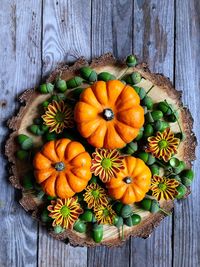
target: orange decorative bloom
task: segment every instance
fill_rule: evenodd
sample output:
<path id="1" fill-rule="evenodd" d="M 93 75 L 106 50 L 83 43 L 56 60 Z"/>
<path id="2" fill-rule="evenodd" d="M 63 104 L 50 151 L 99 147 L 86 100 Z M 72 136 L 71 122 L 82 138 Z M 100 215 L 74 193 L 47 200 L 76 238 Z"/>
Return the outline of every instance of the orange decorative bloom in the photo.
<path id="1" fill-rule="evenodd" d="M 64 128 L 72 128 L 74 124 L 73 119 L 73 112 L 71 108 L 66 105 L 63 101 L 57 102 L 58 101 L 54 101 L 50 104 L 49 104 L 44 115 L 43 114 L 42 118 L 47 126 L 50 127 L 50 132 L 56 131 L 55 132 L 58 134 L 62 132 Z"/>
<path id="2" fill-rule="evenodd" d="M 85 190 L 86 192 L 84 194 L 84 200 L 88 205 L 88 206 L 90 209 L 97 206 L 106 206 L 108 203 L 108 201 L 105 189 L 104 189 L 97 184 L 93 183 L 89 185 L 88 185 Z"/>
<path id="3" fill-rule="evenodd" d="M 148 138 L 148 148 L 144 151 L 152 153 L 153 156 L 157 158 L 162 159 L 166 162 L 172 157 L 172 155 L 177 153 L 177 149 L 180 141 L 179 139 L 174 137 L 174 133 L 172 132 L 171 132 L 170 128 L 167 128 L 163 133 L 159 132 L 157 132 L 157 135 Z"/>
<path id="4" fill-rule="evenodd" d="M 164 177 L 159 177 L 161 176 L 154 175 L 152 179 L 150 190 L 152 191 L 152 196 L 154 196 L 157 200 L 166 199 L 164 200 L 174 199 L 174 197 L 177 193 L 176 188 L 179 184 L 179 183 L 177 180 Z"/>
<path id="5" fill-rule="evenodd" d="M 96 148 L 95 152 L 92 154 L 93 160 L 92 158 L 92 163 L 91 172 L 94 173 L 95 176 L 99 176 L 100 179 L 105 183 L 110 181 L 111 177 L 116 177 L 116 175 L 119 171 L 124 169 L 123 160 L 123 156 L 121 156 L 118 150 L 114 149 L 115 150 L 105 149 L 100 149 Z"/>
<path id="6" fill-rule="evenodd" d="M 58 199 L 54 201 L 54 200 L 51 201 L 51 205 L 46 208 L 50 211 L 49 217 L 50 217 L 54 220 L 52 225 L 55 227 L 56 226 L 60 226 L 63 228 L 67 229 L 71 229 L 74 223 L 78 218 L 81 213 L 83 213 L 83 211 L 78 202 L 78 198 L 74 197 L 66 199 Z"/>
<path id="7" fill-rule="evenodd" d="M 96 218 L 98 223 L 101 224 L 110 224 L 110 226 L 113 222 L 114 218 L 116 215 L 115 211 L 113 210 L 111 205 L 106 205 L 108 206 L 98 206 L 94 208 L 95 218 Z"/>

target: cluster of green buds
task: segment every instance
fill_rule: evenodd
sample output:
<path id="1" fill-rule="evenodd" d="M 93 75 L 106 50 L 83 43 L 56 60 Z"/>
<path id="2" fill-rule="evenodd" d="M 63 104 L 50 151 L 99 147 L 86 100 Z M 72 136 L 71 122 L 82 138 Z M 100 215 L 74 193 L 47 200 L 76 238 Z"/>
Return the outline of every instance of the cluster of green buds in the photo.
<path id="1" fill-rule="evenodd" d="M 124 224 L 130 227 L 139 224 L 141 221 L 141 216 L 135 213 L 134 214 L 133 208 L 129 205 L 124 205 L 124 204 L 120 202 L 117 202 L 113 204 L 113 208 L 115 211 L 117 215 L 114 220 L 114 225 L 118 228 L 123 227 Z"/>
<path id="2" fill-rule="evenodd" d="M 87 225 L 88 223 L 91 224 L 92 230 L 91 235 L 95 243 L 99 243 L 102 241 L 103 237 L 103 225 L 97 223 L 94 214 L 91 209 L 86 209 L 83 214 L 80 215 L 78 220 L 74 223 L 73 227 L 73 231 L 74 230 L 80 233 L 86 233 L 87 229 Z"/>
<path id="3" fill-rule="evenodd" d="M 178 193 L 175 197 L 178 199 L 184 198 L 188 191 L 188 189 L 186 188 L 190 187 L 194 178 L 194 174 L 192 170 L 190 169 L 186 169 L 186 165 L 184 161 L 182 161 L 177 158 L 173 157 L 174 158 L 171 158 L 169 162 L 169 166 L 166 168 L 165 173 L 168 177 L 172 179 L 176 179 L 180 183 L 178 187 L 176 189 Z"/>
<path id="4" fill-rule="evenodd" d="M 94 70 L 89 67 L 84 67 L 80 68 L 80 74 L 83 79 L 89 82 L 93 82 L 97 81 L 97 74 Z"/>
<path id="5" fill-rule="evenodd" d="M 161 112 L 162 110 L 163 116 L 164 114 L 164 119 L 169 122 L 176 122 L 178 120 L 179 116 L 177 111 L 175 111 L 172 105 L 173 104 L 169 104 L 165 99 L 165 101 L 159 102 L 157 106 L 157 107 Z"/>
<path id="6" fill-rule="evenodd" d="M 20 160 L 27 160 L 29 158 L 30 154 L 30 150 L 33 146 L 33 139 L 24 134 L 20 134 L 19 136 L 18 134 L 17 141 L 18 145 L 19 143 L 20 148 L 16 153 L 16 157 Z"/>

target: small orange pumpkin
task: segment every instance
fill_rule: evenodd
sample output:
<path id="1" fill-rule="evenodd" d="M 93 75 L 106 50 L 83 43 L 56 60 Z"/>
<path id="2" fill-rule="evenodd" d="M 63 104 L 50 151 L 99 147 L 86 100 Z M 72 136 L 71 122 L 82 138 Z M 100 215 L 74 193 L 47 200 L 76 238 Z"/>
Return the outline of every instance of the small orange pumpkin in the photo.
<path id="1" fill-rule="evenodd" d="M 131 142 L 138 134 L 139 130 L 144 123 L 144 111 L 140 104 L 140 99 L 138 95 L 132 87 L 128 85 L 124 85 L 120 80 L 113 80 L 108 82 L 98 81 L 88 88 L 83 91 L 78 102 L 75 107 L 75 119 L 79 131 L 84 138 L 86 138 L 91 145 L 98 148 L 104 147 L 110 149 L 121 148 L 125 146 L 125 144 Z"/>
<path id="2" fill-rule="evenodd" d="M 106 186 L 108 190 L 109 195 L 115 199 L 120 200 L 122 203 L 127 204 L 131 204 L 135 202 L 141 201 L 145 196 L 149 189 L 151 184 L 151 172 L 150 170 L 141 159 L 130 156 L 126 156 L 124 159 L 124 164 L 125 168 L 118 173 L 117 174 L 117 178 L 111 178 L 110 182 L 107 183 Z"/>
<path id="3" fill-rule="evenodd" d="M 55 196 L 62 198 L 68 198 L 74 195 L 75 193 L 80 192 L 87 186 L 88 182 L 91 178 L 91 174 L 90 170 L 91 164 L 91 157 L 85 150 L 81 143 L 69 140 L 64 138 L 56 141 L 51 141 L 47 143 L 43 146 L 42 150 L 36 154 L 33 161 L 34 171 L 35 177 L 37 181 L 42 187 L 45 193 L 50 196 L 54 197 Z"/>

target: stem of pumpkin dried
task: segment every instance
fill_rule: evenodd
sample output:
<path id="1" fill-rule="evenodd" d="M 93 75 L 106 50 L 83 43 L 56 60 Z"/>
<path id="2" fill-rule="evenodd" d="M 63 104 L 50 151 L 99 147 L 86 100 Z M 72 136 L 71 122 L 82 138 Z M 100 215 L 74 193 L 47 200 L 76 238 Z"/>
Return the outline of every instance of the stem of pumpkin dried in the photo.
<path id="1" fill-rule="evenodd" d="M 146 95 L 153 89 L 154 85 L 152 85 L 146 93 Z"/>

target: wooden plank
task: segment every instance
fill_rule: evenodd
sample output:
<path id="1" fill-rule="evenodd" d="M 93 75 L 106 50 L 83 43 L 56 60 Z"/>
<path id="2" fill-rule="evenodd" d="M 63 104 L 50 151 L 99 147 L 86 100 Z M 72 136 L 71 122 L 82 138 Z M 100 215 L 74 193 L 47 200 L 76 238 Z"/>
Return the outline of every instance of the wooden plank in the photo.
<path id="1" fill-rule="evenodd" d="M 200 21 L 199 17 L 200 11 L 200 2 L 197 0 L 186 1 L 176 0 L 176 50 L 175 81 L 176 87 L 183 90 L 183 97 L 184 101 L 188 106 L 194 118 L 194 130 L 199 141 L 200 139 L 199 120 L 200 86 L 200 63 L 199 59 L 200 49 Z M 174 244 L 173 248 L 174 252 L 174 266 L 179 267 L 191 267 L 200 265 L 200 227 L 199 223 L 200 219 L 200 190 L 198 177 L 200 170 L 200 150 L 198 149 L 196 153 L 197 159 L 194 164 L 194 170 L 196 174 L 196 178 L 192 185 L 192 193 L 186 201 L 181 201 L 177 204 L 175 209 L 174 232 Z"/>
<path id="2" fill-rule="evenodd" d="M 92 3 L 92 56 L 99 56 L 106 52 L 113 52 L 117 58 L 124 58 L 128 54 L 132 53 L 132 15 L 133 1 L 120 1 L 116 0 L 112 1 L 94 0 Z M 102 247 L 92 248 L 88 249 L 88 267 L 96 266 L 100 267 L 106 266 L 113 267 L 111 266 L 119 267 L 123 266 L 124 267 L 129 266 L 129 240 L 122 247 L 114 248 L 110 248 Z"/>
<path id="3" fill-rule="evenodd" d="M 43 5 L 43 64 L 43 75 L 46 75 L 55 68 L 57 64 L 64 61 L 67 62 L 73 61 L 81 56 L 89 59 L 91 54 L 90 47 L 90 40 L 91 32 L 90 34 L 91 24 L 91 4 L 89 0 L 86 4 L 78 0 L 58 1 L 44 0 Z M 38 247 L 39 251 L 38 258 L 38 266 L 42 267 L 46 266 L 61 267 L 66 266 L 83 267 L 87 265 L 87 248 L 75 248 L 58 241 L 54 240 L 48 236 L 45 230 L 40 227 L 39 232 L 40 233 Z"/>
<path id="4" fill-rule="evenodd" d="M 0 50 L 1 58 L 0 81 L 1 88 L 0 105 L 0 121 L 3 122 L 12 116 L 17 106 L 15 103 L 16 95 L 20 94 L 25 89 L 36 85 L 40 79 L 41 69 L 41 51 L 40 47 L 41 29 L 41 5 L 39 1 L 36 6 L 34 0 L 27 1 L 23 0 L 16 1 L 12 0 L 2 0 L 0 12 Z M 2 155 L 0 161 L 1 166 L 0 173 L 1 186 L 0 205 L 0 234 L 1 238 L 0 253 L 0 266 L 7 267 L 36 266 L 37 260 L 37 224 L 22 208 L 18 203 L 19 197 L 19 192 L 16 192 L 7 181 L 8 175 L 6 168 L 6 162 Z M 4 146 L 5 137 L 8 133 L 7 129 L 3 127 L 2 122 L 0 130 L 0 139 L 2 151 Z"/>
<path id="5" fill-rule="evenodd" d="M 79 57 L 83 56 L 89 60 L 91 55 L 90 40 L 91 34 L 90 30 L 91 26 L 91 0 L 87 1 L 87 4 L 79 0 L 58 0 L 56 1 L 44 0 L 43 7 L 44 7 L 43 20 L 43 55 L 42 59 L 43 61 L 43 75 L 47 75 L 50 71 L 54 70 L 58 63 L 65 62 L 71 62 L 75 61 Z"/>
<path id="6" fill-rule="evenodd" d="M 147 62 L 152 72 L 160 72 L 169 77 L 173 81 L 174 47 L 174 1 L 172 0 L 167 1 L 163 0 L 159 1 L 154 1 L 136 0 L 134 6 L 134 32 L 133 43 L 134 53 L 138 56 L 140 60 Z M 171 266 L 172 260 L 171 236 L 172 232 L 172 218 L 170 217 L 165 219 L 148 240 L 132 239 L 131 244 L 131 266 L 167 266 L 165 267 Z"/>

